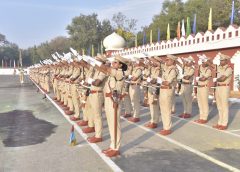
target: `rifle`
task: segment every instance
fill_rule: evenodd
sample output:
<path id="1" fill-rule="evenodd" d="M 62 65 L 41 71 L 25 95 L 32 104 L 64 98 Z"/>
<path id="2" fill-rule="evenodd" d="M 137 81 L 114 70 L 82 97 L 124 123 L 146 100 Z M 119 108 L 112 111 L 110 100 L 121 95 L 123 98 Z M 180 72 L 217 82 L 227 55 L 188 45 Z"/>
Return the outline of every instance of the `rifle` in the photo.
<path id="1" fill-rule="evenodd" d="M 212 104 L 215 104 L 216 102 L 216 92 L 217 82 L 218 81 L 214 82 L 214 86 L 212 87 L 213 89 L 213 99 Z M 215 77 L 213 78 L 217 78 L 217 65 L 215 65 Z"/>
<path id="2" fill-rule="evenodd" d="M 196 79 L 196 76 L 194 80 L 194 84 L 193 95 L 194 93 L 193 99 L 196 99 L 197 97 L 197 91 L 198 83 Z M 197 70 L 197 77 L 201 76 L 200 75 L 200 65 Z"/>
<path id="3" fill-rule="evenodd" d="M 178 82 L 177 91 L 178 96 L 179 95 L 181 88 L 182 83 L 182 79 L 181 78 Z M 182 72 L 182 77 L 184 75 L 184 71 L 185 65 L 183 65 Z"/>

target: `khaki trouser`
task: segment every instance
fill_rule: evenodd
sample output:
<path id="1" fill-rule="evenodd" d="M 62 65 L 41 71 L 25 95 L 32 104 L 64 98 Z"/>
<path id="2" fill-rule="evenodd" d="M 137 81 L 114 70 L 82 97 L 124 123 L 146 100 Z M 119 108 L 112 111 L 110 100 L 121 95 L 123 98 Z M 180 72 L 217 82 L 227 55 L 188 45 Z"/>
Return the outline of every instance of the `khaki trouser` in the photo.
<path id="1" fill-rule="evenodd" d="M 133 111 L 133 117 L 138 118 L 139 118 L 140 114 L 140 86 L 138 85 L 130 85 L 129 90 L 129 95 L 132 103 Z"/>
<path id="2" fill-rule="evenodd" d="M 88 96 L 89 102 L 91 102 L 91 106 L 94 107 L 90 109 L 90 121 L 93 120 L 95 128 L 95 137 L 100 138 L 102 137 L 102 128 L 103 130 L 102 121 L 102 109 L 104 101 L 103 93 L 92 93 L 94 94 L 90 94 L 89 98 Z"/>
<path id="3" fill-rule="evenodd" d="M 120 146 L 121 135 L 120 118 L 120 111 L 121 107 L 120 106 L 120 102 L 117 110 L 117 130 L 116 145 L 116 149 L 114 146 L 115 141 L 114 132 L 114 112 L 113 103 L 110 97 L 105 97 L 105 101 L 104 103 L 105 107 L 105 111 L 107 119 L 111 141 L 110 147 L 111 149 L 115 149 L 118 150 Z"/>
<path id="4" fill-rule="evenodd" d="M 159 99 L 156 101 L 154 101 L 154 95 L 148 91 L 148 101 L 150 110 L 151 120 L 150 122 L 152 123 L 156 123 L 156 125 L 159 121 L 160 110 L 159 103 Z"/>
<path id="5" fill-rule="evenodd" d="M 172 105 L 171 112 L 175 112 L 176 101 L 175 92 L 176 88 L 174 87 L 172 91 L 173 91 L 173 95 L 175 96 L 172 96 Z"/>
<path id="6" fill-rule="evenodd" d="M 50 90 L 49 81 L 50 83 L 50 77 L 49 76 L 45 76 L 44 81 L 45 81 L 44 86 L 45 84 L 44 88 L 48 93 Z"/>
<path id="7" fill-rule="evenodd" d="M 209 108 L 208 101 L 209 91 L 208 87 L 198 87 L 197 90 L 197 95 L 198 105 L 199 109 L 200 119 L 207 120 L 209 112 Z"/>
<path id="8" fill-rule="evenodd" d="M 129 94 L 126 94 L 124 97 L 123 102 L 125 109 L 125 114 L 131 114 L 132 108 L 131 100 Z"/>
<path id="9" fill-rule="evenodd" d="M 173 99 L 172 97 L 174 96 L 173 91 L 173 89 L 160 89 L 160 95 L 159 102 L 160 106 L 161 114 L 163 125 L 163 129 L 166 130 L 170 130 L 172 125 L 171 116 L 172 104 Z"/>
<path id="10" fill-rule="evenodd" d="M 86 103 L 85 101 L 85 105 L 82 109 L 83 113 L 83 119 L 84 121 L 88 121 L 88 126 L 90 127 L 94 127 L 94 123 L 93 119 L 91 115 L 92 115 L 91 112 L 91 108 L 94 108 L 91 104 L 89 97 L 89 95 L 86 100 L 85 94 L 82 98 L 83 102 L 85 99 Z"/>
<path id="11" fill-rule="evenodd" d="M 193 86 L 188 84 L 182 84 L 180 92 L 181 96 L 184 109 L 183 113 L 190 114 L 192 113 L 192 100 L 193 100 L 192 96 Z"/>
<path id="12" fill-rule="evenodd" d="M 230 90 L 229 86 L 218 86 L 216 89 L 216 100 L 217 108 L 219 112 L 219 117 L 218 124 L 220 125 L 227 126 L 228 122 L 229 110 L 228 103 L 228 99 L 230 94 Z"/>
<path id="13" fill-rule="evenodd" d="M 80 116 L 80 111 L 79 102 L 77 88 L 75 84 L 71 84 L 71 93 L 73 106 L 74 112 L 75 112 L 74 117 L 79 118 Z"/>
<path id="14" fill-rule="evenodd" d="M 60 81 L 56 80 L 56 94 L 58 102 L 60 100 L 61 100 L 60 87 Z"/>

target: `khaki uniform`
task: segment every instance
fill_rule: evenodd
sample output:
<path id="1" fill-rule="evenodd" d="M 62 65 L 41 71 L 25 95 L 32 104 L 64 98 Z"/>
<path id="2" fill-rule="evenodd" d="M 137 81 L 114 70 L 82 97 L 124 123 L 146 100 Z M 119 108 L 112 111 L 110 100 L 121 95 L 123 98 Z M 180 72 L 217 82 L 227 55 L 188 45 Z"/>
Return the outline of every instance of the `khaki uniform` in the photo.
<path id="1" fill-rule="evenodd" d="M 131 101 L 129 94 L 129 91 L 130 83 L 126 83 L 125 81 L 124 86 L 124 97 L 123 102 L 125 109 L 125 114 L 131 114 L 132 110 L 132 106 Z M 132 74 L 132 69 L 133 69 L 132 65 L 129 65 L 127 71 L 125 71 L 125 75 L 128 79 L 128 76 Z"/>
<path id="2" fill-rule="evenodd" d="M 150 111 L 151 117 L 151 121 L 149 122 L 157 124 L 159 121 L 160 110 L 159 103 L 159 95 L 156 95 L 156 88 L 154 88 L 154 89 L 150 87 L 149 89 L 148 87 L 148 100 Z M 152 79 L 157 80 L 158 77 L 160 77 L 160 67 L 151 67 L 150 69 L 150 73 L 149 77 Z M 155 87 L 158 85 L 156 84 L 151 84 L 151 86 Z"/>
<path id="3" fill-rule="evenodd" d="M 186 114 L 191 114 L 192 112 L 192 99 L 193 101 L 192 97 L 193 85 L 192 85 L 194 74 L 194 69 L 193 67 L 189 67 L 185 66 L 183 70 L 184 71 L 183 73 L 183 77 L 185 76 L 191 76 L 189 80 L 183 79 L 185 78 L 182 78 L 182 83 L 180 93 L 181 96 L 184 109 L 183 113 Z"/>
<path id="4" fill-rule="evenodd" d="M 209 91 L 208 85 L 209 83 L 209 77 L 210 78 L 212 74 L 211 73 L 211 69 L 210 71 L 209 67 L 204 67 L 201 65 L 199 69 L 200 71 L 200 78 L 204 76 L 204 77 L 208 78 L 206 81 L 198 81 L 197 96 L 198 105 L 199 109 L 200 119 L 205 120 L 207 120 L 209 112 L 209 107 L 208 103 Z"/>
<path id="5" fill-rule="evenodd" d="M 163 125 L 163 129 L 166 130 L 170 130 L 172 125 L 171 118 L 171 113 L 173 102 L 174 90 L 174 81 L 175 81 L 177 77 L 178 71 L 176 66 L 164 66 L 163 72 L 162 75 L 162 81 L 168 81 L 170 84 L 170 86 L 161 86 L 160 89 L 160 95 L 159 102 L 160 106 L 161 114 Z"/>
<path id="6" fill-rule="evenodd" d="M 117 113 L 117 132 L 116 130 L 117 136 L 115 141 L 114 132 L 114 113 L 113 102 L 111 96 L 112 92 L 115 90 L 117 90 L 118 94 L 121 94 L 121 96 L 123 92 L 124 78 L 124 74 L 122 70 L 121 69 L 117 70 L 115 69 L 111 69 L 111 71 L 110 75 L 107 80 L 104 88 L 106 92 L 105 101 L 105 110 L 107 119 L 107 123 L 108 123 L 111 140 L 110 148 L 113 149 L 118 150 L 120 146 L 121 131 L 120 122 L 120 117 L 121 103 L 118 104 Z M 116 148 L 114 144 L 116 140 Z M 106 95 L 111 94 L 108 96 Z"/>
<path id="7" fill-rule="evenodd" d="M 133 117 L 135 118 L 139 118 L 140 114 L 140 87 L 141 77 L 143 69 L 142 67 L 134 67 L 132 73 L 132 77 L 136 77 L 137 79 L 136 81 L 132 81 L 129 88 L 129 93 L 132 104 L 133 110 Z"/>
<path id="8" fill-rule="evenodd" d="M 150 70 L 151 66 L 149 64 L 146 68 L 145 66 L 142 77 L 142 83 L 143 85 L 147 85 L 147 78 L 150 77 L 151 72 L 151 68 Z M 145 104 L 145 106 L 148 102 L 148 87 L 143 87 L 143 91 L 144 97 L 143 104 Z"/>
<path id="9" fill-rule="evenodd" d="M 83 95 L 82 102 L 86 103 L 84 104 L 86 105 L 82 108 L 83 114 L 83 119 L 84 121 L 88 121 L 88 126 L 90 127 L 94 127 L 94 124 L 93 117 L 91 117 L 92 113 L 91 115 L 91 108 L 95 108 L 91 105 L 91 103 L 89 99 L 89 95 L 86 96 L 86 92 L 90 90 L 87 90 L 87 89 L 83 87 L 84 94 Z M 85 67 L 86 73 L 85 82 L 87 82 L 88 78 L 92 78 L 94 74 L 95 71 L 93 67 L 91 67 L 88 71 Z"/>
<path id="10" fill-rule="evenodd" d="M 217 77 L 219 77 L 223 75 L 224 75 L 228 78 L 225 81 L 221 82 L 217 82 L 216 93 L 216 102 L 219 113 L 219 116 L 218 125 L 227 126 L 228 122 L 229 110 L 228 104 L 228 100 L 230 92 L 230 88 L 229 85 L 231 80 L 232 74 L 233 72 L 231 67 L 227 65 L 223 66 L 218 66 L 217 69 Z"/>
<path id="11" fill-rule="evenodd" d="M 95 130 L 95 137 L 97 138 L 101 138 L 102 136 L 102 109 L 104 101 L 104 97 L 103 90 L 105 84 L 105 80 L 106 76 L 105 74 L 99 71 L 95 71 L 95 72 L 92 79 L 101 81 L 100 85 L 97 86 L 91 85 L 91 89 L 90 94 L 88 98 L 91 103 L 91 107 L 89 115 L 90 121 L 92 121 L 94 122 Z"/>
<path id="12" fill-rule="evenodd" d="M 74 116 L 75 118 L 79 118 L 80 116 L 79 98 L 77 90 L 77 79 L 80 75 L 80 68 L 78 67 L 74 67 L 73 69 L 73 73 L 71 77 L 70 76 L 70 81 L 71 79 L 74 80 L 72 84 L 71 82 L 71 94 L 72 100 L 74 111 Z"/>

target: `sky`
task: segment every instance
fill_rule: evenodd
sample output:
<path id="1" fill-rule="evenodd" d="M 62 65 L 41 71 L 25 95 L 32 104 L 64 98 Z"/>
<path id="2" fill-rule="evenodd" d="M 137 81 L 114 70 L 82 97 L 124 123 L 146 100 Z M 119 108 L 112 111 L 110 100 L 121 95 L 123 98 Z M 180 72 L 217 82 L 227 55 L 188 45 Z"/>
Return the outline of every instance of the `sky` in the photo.
<path id="1" fill-rule="evenodd" d="M 111 20 L 113 14 L 121 12 L 129 18 L 137 19 L 137 29 L 140 30 L 142 26 L 145 26 L 150 24 L 154 15 L 159 14 L 164 0 L 0 0 L 0 33 L 5 35 L 8 41 L 18 44 L 20 48 L 27 48 L 50 40 L 57 36 L 68 36 L 66 29 L 66 26 L 71 23 L 72 18 L 81 14 L 89 15 L 87 14 L 97 13 L 99 20 L 107 19 Z"/>

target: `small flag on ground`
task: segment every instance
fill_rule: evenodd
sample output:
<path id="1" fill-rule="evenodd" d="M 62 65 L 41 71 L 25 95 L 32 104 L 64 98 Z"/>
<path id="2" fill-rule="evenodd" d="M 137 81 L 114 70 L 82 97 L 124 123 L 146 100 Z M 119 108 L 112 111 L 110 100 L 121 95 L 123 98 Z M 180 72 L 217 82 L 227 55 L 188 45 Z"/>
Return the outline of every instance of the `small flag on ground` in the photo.
<path id="1" fill-rule="evenodd" d="M 72 125 L 70 137 L 70 142 L 69 142 L 71 146 L 75 146 L 76 144 L 76 139 L 74 131 L 74 126 Z"/>

